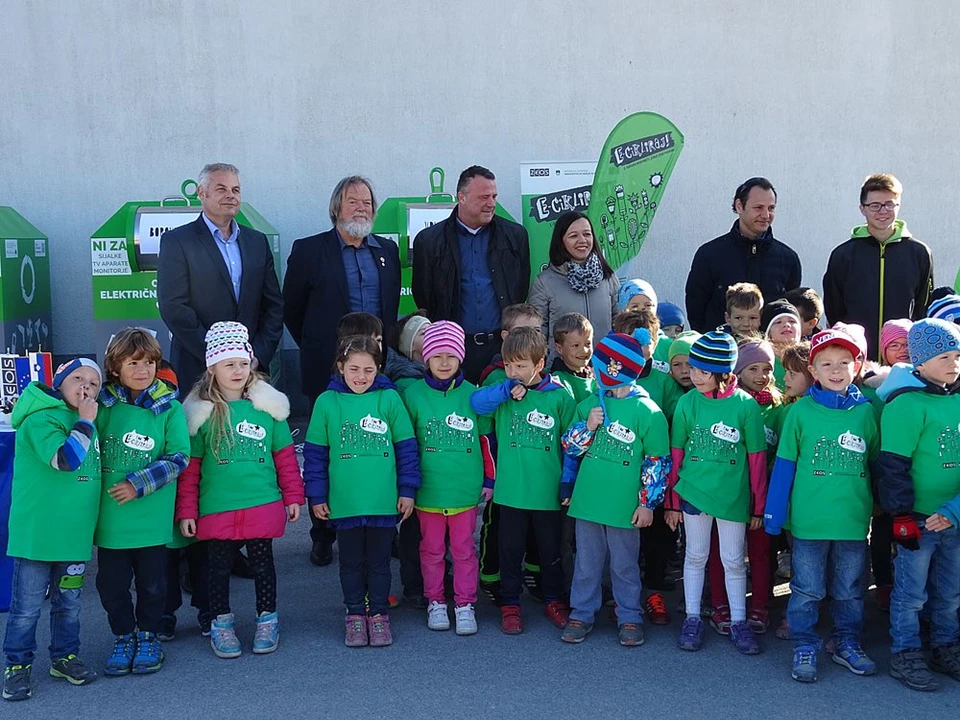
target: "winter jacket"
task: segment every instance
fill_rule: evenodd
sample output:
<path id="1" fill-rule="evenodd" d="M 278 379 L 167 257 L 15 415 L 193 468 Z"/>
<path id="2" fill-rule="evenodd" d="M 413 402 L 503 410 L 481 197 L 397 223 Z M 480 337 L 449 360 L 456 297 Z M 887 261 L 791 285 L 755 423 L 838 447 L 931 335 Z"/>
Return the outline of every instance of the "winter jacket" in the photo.
<path id="1" fill-rule="evenodd" d="M 823 280 L 825 314 L 831 325 L 839 321 L 860 324 L 866 329 L 869 358 L 879 360 L 880 330 L 885 321 L 896 318 L 921 319 L 925 316 L 933 283 L 933 260 L 930 247 L 912 237 L 903 220 L 897 220 L 895 234 L 882 243 L 871 236 L 866 225 L 854 227 L 851 239 L 836 247 L 831 253 Z"/>
<path id="2" fill-rule="evenodd" d="M 196 536 L 198 540 L 238 540 L 282 537 L 287 523 L 286 505 L 301 505 L 305 502 L 303 485 L 293 444 L 273 453 L 279 487 L 282 496 L 281 500 L 250 508 L 221 512 L 200 516 L 201 457 L 193 457 L 178 481 L 175 520 L 197 519 Z M 290 413 L 289 399 L 264 381 L 255 381 L 249 389 L 247 397 L 256 409 L 267 413 L 278 422 L 286 421 Z M 214 408 L 213 403 L 200 398 L 192 392 L 183 405 L 191 437 L 195 436 L 210 417 Z"/>
<path id="3" fill-rule="evenodd" d="M 571 312 L 577 312 L 587 317 L 593 327 L 595 339 L 604 337 L 611 328 L 612 318 L 617 310 L 617 300 L 620 282 L 614 274 L 602 281 L 599 286 L 585 293 L 580 293 L 572 289 L 569 283 L 566 268 L 550 265 L 537 276 L 530 290 L 528 302 L 538 308 L 543 318 L 543 331 L 553 356 L 553 329 L 558 317 Z"/>
<path id="4" fill-rule="evenodd" d="M 750 282 L 758 285 L 766 302 L 783 297 L 786 292 L 800 286 L 802 270 L 798 255 L 788 246 L 774 238 L 771 229 L 754 241 L 740 235 L 739 221 L 735 221 L 729 232 L 702 245 L 695 254 L 686 283 L 686 311 L 691 328 L 699 332 L 712 330 L 724 323 L 726 289 L 731 285 L 740 282 Z"/>
<path id="5" fill-rule="evenodd" d="M 457 210 L 456 206 L 447 220 L 424 229 L 416 235 L 414 242 L 412 290 L 417 307 L 425 309 L 431 320 L 450 320 L 461 323 L 460 309 L 461 268 L 459 242 L 457 231 Z M 496 215 L 490 223 L 489 251 L 487 259 L 499 305 L 501 310 L 510 305 L 524 302 L 527 297 L 530 273 L 529 241 L 526 230 L 518 224 Z"/>

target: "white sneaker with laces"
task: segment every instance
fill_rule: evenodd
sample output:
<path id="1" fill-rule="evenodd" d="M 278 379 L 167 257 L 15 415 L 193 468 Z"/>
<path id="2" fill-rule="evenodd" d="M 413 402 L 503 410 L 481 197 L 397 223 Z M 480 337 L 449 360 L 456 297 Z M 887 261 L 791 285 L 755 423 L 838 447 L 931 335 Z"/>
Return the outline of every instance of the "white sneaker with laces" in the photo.
<path id="1" fill-rule="evenodd" d="M 428 616 L 428 628 L 431 630 L 442 631 L 450 629 L 450 623 L 446 604 L 433 601 L 431 601 L 427 610 Z"/>
<path id="2" fill-rule="evenodd" d="M 473 605 L 469 603 L 455 608 L 456 626 L 456 635 L 469 635 L 476 634 L 478 629 Z"/>

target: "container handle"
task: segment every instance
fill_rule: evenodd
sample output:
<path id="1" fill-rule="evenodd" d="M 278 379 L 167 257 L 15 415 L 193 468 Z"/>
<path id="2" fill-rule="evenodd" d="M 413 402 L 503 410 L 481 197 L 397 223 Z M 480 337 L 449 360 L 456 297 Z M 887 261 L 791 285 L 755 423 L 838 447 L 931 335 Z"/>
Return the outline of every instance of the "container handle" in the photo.
<path id="1" fill-rule="evenodd" d="M 453 202 L 453 196 L 443 192 L 445 177 L 445 173 L 441 167 L 437 166 L 432 168 L 429 174 L 429 180 L 431 192 L 427 198 L 427 202 Z"/>

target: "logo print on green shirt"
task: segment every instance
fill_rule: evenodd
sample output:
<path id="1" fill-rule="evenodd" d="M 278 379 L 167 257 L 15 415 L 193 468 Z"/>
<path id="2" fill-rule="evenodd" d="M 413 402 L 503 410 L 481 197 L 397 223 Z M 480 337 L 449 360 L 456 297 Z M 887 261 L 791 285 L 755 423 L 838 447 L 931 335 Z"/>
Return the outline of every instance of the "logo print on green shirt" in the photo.
<path id="1" fill-rule="evenodd" d="M 102 453 L 102 463 L 104 472 L 125 471 L 144 468 L 151 460 L 150 453 L 143 448 L 134 447 L 138 444 L 143 446 L 147 443 L 126 442 L 127 438 L 137 433 L 133 432 L 122 437 L 109 435 L 104 438 Z M 153 438 L 146 438 L 152 442 Z"/>
<path id="2" fill-rule="evenodd" d="M 957 467 L 960 462 L 960 424 L 956 428 L 949 426 L 945 427 L 943 431 L 938 437 L 939 455 L 942 460 L 942 465 L 943 469 L 951 469 Z"/>
<path id="3" fill-rule="evenodd" d="M 444 419 L 434 418 L 430 419 L 426 425 L 423 446 L 424 452 L 471 452 L 474 439 L 473 431 L 474 423 L 470 418 L 464 418 L 453 413 Z"/>
<path id="4" fill-rule="evenodd" d="M 523 447 L 541 449 L 549 451 L 555 439 L 553 429 L 556 424 L 556 419 L 535 409 L 525 416 L 515 412 L 510 414 L 510 427 L 511 447 Z"/>
<path id="5" fill-rule="evenodd" d="M 691 461 L 711 461 L 735 465 L 737 461 L 737 443 L 732 440 L 720 438 L 715 429 L 724 428 L 734 431 L 739 440 L 739 431 L 735 428 L 731 428 L 721 423 L 717 423 L 710 428 L 695 424 L 688 437 L 688 445 Z"/>
<path id="6" fill-rule="evenodd" d="M 341 427 L 340 436 L 341 459 L 348 459 L 352 457 L 371 456 L 377 456 L 388 457 L 390 441 L 387 435 L 389 429 L 385 421 L 375 418 L 368 414 L 359 423 L 347 422 Z"/>
<path id="7" fill-rule="evenodd" d="M 721 421 L 711 426 L 711 434 L 715 437 L 729 443 L 739 443 L 741 436 L 739 429 L 726 425 Z"/>
<path id="8" fill-rule="evenodd" d="M 242 421 L 237 424 L 235 429 L 238 435 L 255 440 L 263 440 L 266 436 L 266 430 L 260 426 L 246 421 Z"/>
<path id="9" fill-rule="evenodd" d="M 266 462 L 266 456 L 267 448 L 264 441 L 268 434 L 264 427 L 242 420 L 235 427 L 235 435 L 232 439 L 230 458 L 221 458 L 218 464 L 223 465 L 233 461 L 248 461 L 262 463 Z"/>
<path id="10" fill-rule="evenodd" d="M 132 449 L 148 452 L 154 449 L 155 445 L 154 439 L 148 436 L 137 433 L 134 429 L 123 436 L 123 444 Z"/>
<path id="11" fill-rule="evenodd" d="M 360 421 L 360 428 L 367 432 L 383 435 L 388 432 L 388 428 L 387 423 L 380 419 L 369 414 Z"/>
<path id="12" fill-rule="evenodd" d="M 866 462 L 864 456 L 866 452 L 866 444 L 863 439 L 847 431 L 834 440 L 823 436 L 817 440 L 811 461 L 814 476 L 822 477 L 838 475 L 855 475 L 864 478 Z"/>
<path id="13" fill-rule="evenodd" d="M 599 432 L 595 434 L 594 440 L 588 452 L 588 456 L 607 461 L 629 466 L 635 455 L 635 445 L 636 435 L 632 430 L 615 421 L 606 427 L 606 432 Z"/>

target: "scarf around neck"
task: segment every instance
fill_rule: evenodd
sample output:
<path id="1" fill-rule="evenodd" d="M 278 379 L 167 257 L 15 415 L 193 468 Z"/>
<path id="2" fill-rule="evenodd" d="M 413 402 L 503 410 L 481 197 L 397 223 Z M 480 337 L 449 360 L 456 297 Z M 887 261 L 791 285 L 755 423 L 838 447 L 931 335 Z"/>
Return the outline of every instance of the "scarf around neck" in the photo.
<path id="1" fill-rule="evenodd" d="M 582 265 L 571 261 L 566 262 L 567 278 L 571 288 L 576 292 L 585 293 L 598 287 L 604 278 L 603 268 L 597 255 L 594 251 Z"/>

